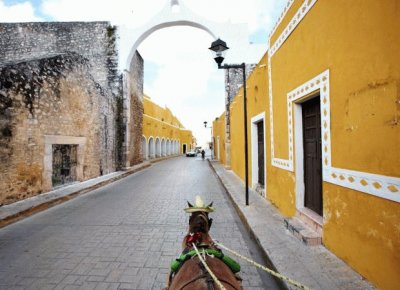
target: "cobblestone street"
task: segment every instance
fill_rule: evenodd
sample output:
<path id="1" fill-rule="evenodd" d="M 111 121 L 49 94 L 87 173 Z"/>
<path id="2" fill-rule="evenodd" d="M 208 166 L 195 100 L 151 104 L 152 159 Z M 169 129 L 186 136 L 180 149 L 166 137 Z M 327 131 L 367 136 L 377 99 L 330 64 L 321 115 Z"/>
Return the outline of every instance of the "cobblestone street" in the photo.
<path id="1" fill-rule="evenodd" d="M 153 166 L 121 180 L 23 220 L 0 230 L 0 289 L 161 289 L 165 286 L 170 262 L 180 254 L 181 248 L 180 244 L 187 230 L 188 217 L 183 210 L 186 205 L 186 200 L 193 201 L 196 195 L 201 195 L 206 202 L 214 201 L 216 211 L 210 215 L 214 220 L 211 230 L 212 237 L 247 256 L 259 255 L 247 246 L 249 238 L 241 225 L 238 217 L 209 166 L 207 162 L 198 157 L 194 158 L 179 157 L 153 164 Z M 243 267 L 241 273 L 245 289 L 254 289 L 277 288 L 273 280 L 267 277 L 262 279 L 256 270 L 239 261 Z"/>

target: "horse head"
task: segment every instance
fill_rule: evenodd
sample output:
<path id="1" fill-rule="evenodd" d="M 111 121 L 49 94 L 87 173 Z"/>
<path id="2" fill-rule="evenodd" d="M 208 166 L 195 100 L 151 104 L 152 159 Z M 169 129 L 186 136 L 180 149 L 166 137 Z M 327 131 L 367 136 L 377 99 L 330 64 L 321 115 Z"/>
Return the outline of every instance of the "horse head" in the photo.
<path id="1" fill-rule="evenodd" d="M 189 233 L 201 233 L 208 234 L 209 231 L 211 227 L 212 221 L 211 217 L 210 219 L 207 212 L 197 211 L 199 212 L 193 212 L 190 217 L 189 220 Z"/>
<path id="2" fill-rule="evenodd" d="M 209 212 L 215 211 L 212 207 L 212 202 L 206 206 L 203 202 L 199 196 L 196 197 L 196 202 L 194 206 L 188 202 L 188 206 L 185 210 L 186 212 L 191 214 L 189 218 L 189 225 L 188 234 L 185 238 L 183 242 L 183 247 L 191 247 L 191 243 L 202 244 L 206 244 L 210 245 L 212 241 L 209 233 L 212 223 L 212 219 L 208 217 Z"/>

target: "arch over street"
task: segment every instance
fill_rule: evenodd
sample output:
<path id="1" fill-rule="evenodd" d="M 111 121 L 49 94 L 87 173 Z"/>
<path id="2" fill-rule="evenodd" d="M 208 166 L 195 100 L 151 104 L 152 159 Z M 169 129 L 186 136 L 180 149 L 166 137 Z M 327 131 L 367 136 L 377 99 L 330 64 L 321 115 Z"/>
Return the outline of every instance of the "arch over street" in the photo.
<path id="1" fill-rule="evenodd" d="M 249 35 L 247 23 L 235 23 L 227 22 L 223 23 L 211 21 L 203 17 L 198 15 L 189 9 L 179 0 L 169 0 L 166 4 L 157 15 L 156 15 L 147 23 L 140 27 L 134 28 L 127 26 L 121 26 L 119 30 L 119 63 L 121 71 L 130 70 L 135 53 L 140 44 L 150 35 L 156 31 L 165 28 L 180 26 L 187 26 L 200 29 L 206 32 L 214 39 L 221 37 L 229 44 L 230 52 L 226 60 L 228 62 L 239 62 L 256 63 L 263 52 L 267 48 L 267 44 L 250 44 L 248 38 Z"/>

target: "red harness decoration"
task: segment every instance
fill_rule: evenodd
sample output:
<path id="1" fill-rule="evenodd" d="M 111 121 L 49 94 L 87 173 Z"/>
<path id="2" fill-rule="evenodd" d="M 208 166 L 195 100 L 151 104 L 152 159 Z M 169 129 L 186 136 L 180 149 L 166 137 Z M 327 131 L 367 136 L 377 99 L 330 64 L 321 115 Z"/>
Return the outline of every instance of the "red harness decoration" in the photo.
<path id="1" fill-rule="evenodd" d="M 193 243 L 198 244 L 198 243 L 202 237 L 202 234 L 199 232 L 195 232 L 197 233 L 191 233 L 186 236 L 186 245 L 191 247 Z"/>

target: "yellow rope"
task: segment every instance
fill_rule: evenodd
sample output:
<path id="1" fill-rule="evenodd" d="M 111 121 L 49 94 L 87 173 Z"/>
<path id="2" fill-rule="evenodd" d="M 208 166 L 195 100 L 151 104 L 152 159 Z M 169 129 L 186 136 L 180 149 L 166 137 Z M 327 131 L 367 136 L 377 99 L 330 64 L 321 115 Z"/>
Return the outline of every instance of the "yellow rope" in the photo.
<path id="1" fill-rule="evenodd" d="M 220 247 L 245 260 L 251 264 L 265 271 L 278 278 L 282 280 L 284 280 L 293 285 L 301 289 L 307 290 L 311 290 L 308 287 L 301 284 L 300 283 L 280 274 L 260 264 L 259 264 L 252 260 L 234 251 L 219 243 L 215 241 L 214 242 L 215 244 Z"/>
<path id="2" fill-rule="evenodd" d="M 197 254 L 197 255 L 204 266 L 205 268 L 211 276 L 212 277 L 214 281 L 218 286 L 221 290 L 226 290 L 226 289 L 214 274 L 208 266 L 197 248 L 194 243 L 192 244 Z"/>

